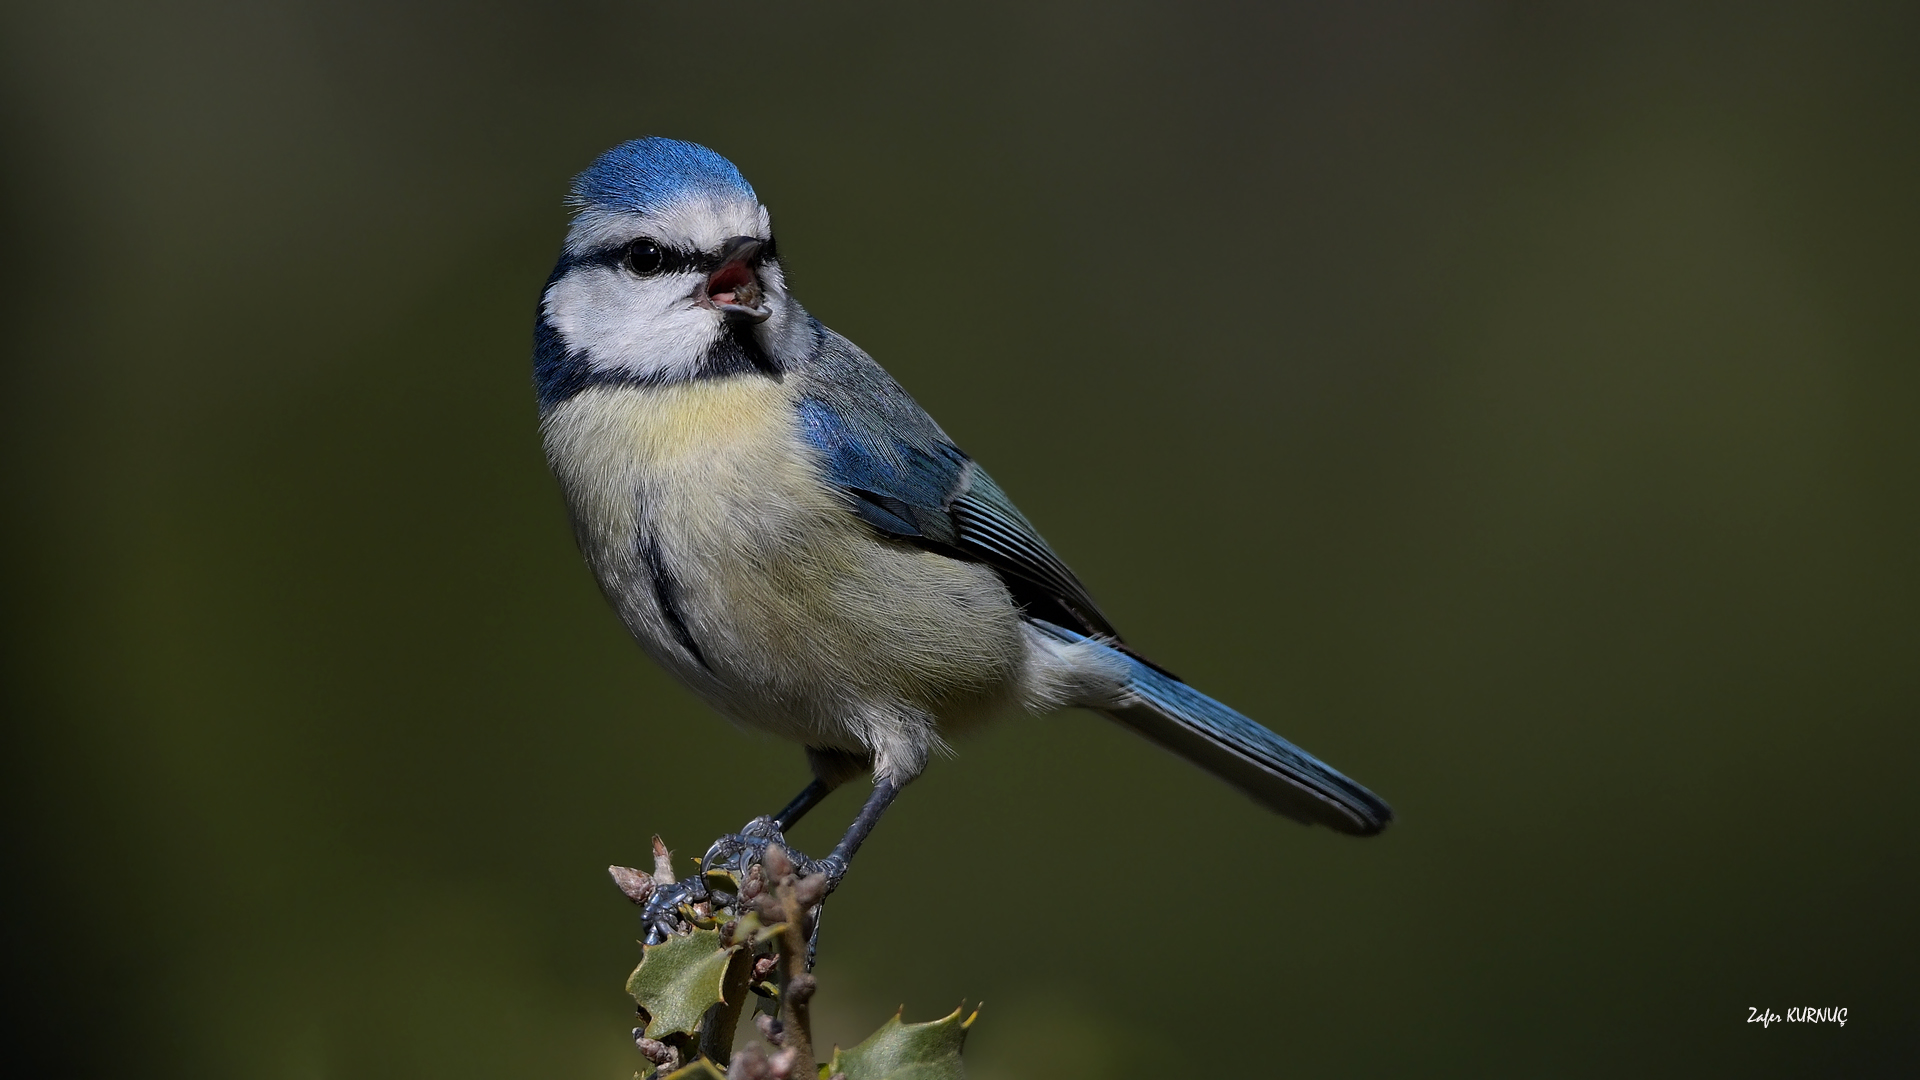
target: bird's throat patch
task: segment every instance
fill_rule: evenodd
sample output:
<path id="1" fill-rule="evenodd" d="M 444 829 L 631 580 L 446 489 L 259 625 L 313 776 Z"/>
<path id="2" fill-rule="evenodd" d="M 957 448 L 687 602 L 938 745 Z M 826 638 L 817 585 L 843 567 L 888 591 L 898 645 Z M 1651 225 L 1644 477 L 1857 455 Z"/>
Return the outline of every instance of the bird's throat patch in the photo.
<path id="1" fill-rule="evenodd" d="M 703 502 L 770 488 L 800 489 L 806 467 L 795 453 L 797 421 L 789 387 L 757 375 L 687 381 L 658 386 L 606 385 L 588 388 L 549 411 L 542 424 L 550 463 L 584 518 L 607 531 L 608 542 L 637 525 L 637 498 L 650 497 L 655 512 L 700 511 L 697 507 L 662 506 L 659 500 Z"/>

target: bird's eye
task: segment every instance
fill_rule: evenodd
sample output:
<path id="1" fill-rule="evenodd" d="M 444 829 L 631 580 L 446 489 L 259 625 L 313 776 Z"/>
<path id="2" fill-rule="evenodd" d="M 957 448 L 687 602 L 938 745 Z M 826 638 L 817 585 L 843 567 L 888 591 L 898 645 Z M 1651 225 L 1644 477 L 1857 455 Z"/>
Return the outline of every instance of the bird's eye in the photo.
<path id="1" fill-rule="evenodd" d="M 653 240 L 643 238 L 634 241 L 628 245 L 625 256 L 625 264 L 633 273 L 644 276 L 654 274 L 660 270 L 664 261 L 664 255 L 659 245 Z"/>

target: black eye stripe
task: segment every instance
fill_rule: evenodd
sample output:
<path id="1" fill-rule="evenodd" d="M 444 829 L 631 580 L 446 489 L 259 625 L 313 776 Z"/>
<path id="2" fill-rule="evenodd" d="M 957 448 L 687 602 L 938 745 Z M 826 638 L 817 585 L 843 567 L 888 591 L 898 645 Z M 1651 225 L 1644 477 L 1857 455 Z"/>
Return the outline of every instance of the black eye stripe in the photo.
<path id="1" fill-rule="evenodd" d="M 650 277 L 688 271 L 710 274 L 719 269 L 722 264 L 717 253 L 691 251 L 654 241 L 662 258 L 658 268 L 644 275 Z M 575 264 L 600 265 L 632 271 L 628 265 L 628 254 L 636 240 L 623 244 L 594 251 L 574 260 Z M 754 261 L 760 265 L 776 261 L 777 255 L 774 241 L 769 239 Z"/>

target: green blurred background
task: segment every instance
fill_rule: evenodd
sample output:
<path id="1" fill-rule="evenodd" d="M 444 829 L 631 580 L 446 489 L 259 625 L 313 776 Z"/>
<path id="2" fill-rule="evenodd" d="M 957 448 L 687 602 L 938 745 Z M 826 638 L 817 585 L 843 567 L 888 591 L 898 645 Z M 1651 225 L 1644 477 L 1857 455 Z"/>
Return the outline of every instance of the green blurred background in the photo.
<path id="1" fill-rule="evenodd" d="M 806 775 L 795 750 L 729 729 L 646 661 L 605 607 L 580 561 L 538 447 L 527 364 L 534 301 L 561 239 L 567 179 L 613 142 L 652 132 L 704 142 L 735 159 L 772 209 L 798 296 L 881 360 L 1012 493 L 1145 651 L 1381 791 L 1401 820 L 1370 843 L 1292 826 L 1087 713 L 1004 724 L 933 768 L 886 821 L 827 917 L 821 966 L 824 1037 L 851 1040 L 905 1001 L 910 1020 L 986 998 L 969 1052 L 977 1077 L 1122 1077 L 1190 1058 L 1164 1075 L 1909 1075 L 1919 1064 L 1914 980 L 1920 623 L 1920 23 L 1910 6 L 1008 4 L 947 10 L 797 4 L 9 4 L 4 15 L 7 832 L 11 1058 L 43 1075 L 229 1078 L 629 1076 L 634 915 L 602 867 L 641 861 L 654 830 L 685 852 L 786 799 Z M 1749 1006 L 1848 1006 L 1847 1027 L 1746 1024 Z M 842 792 L 795 836 L 826 847 L 856 803 Z"/>

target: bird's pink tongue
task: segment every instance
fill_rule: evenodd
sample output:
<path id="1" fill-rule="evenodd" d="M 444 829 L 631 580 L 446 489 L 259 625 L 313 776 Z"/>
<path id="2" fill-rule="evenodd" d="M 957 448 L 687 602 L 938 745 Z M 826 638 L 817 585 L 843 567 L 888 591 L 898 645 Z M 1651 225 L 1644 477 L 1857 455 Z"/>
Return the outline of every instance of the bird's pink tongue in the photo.
<path id="1" fill-rule="evenodd" d="M 707 286 L 708 297 L 716 304 L 730 304 L 739 302 L 737 295 L 741 290 L 756 291 L 748 288 L 754 284 L 753 273 L 745 263 L 731 263 L 716 271 L 709 279 Z"/>

